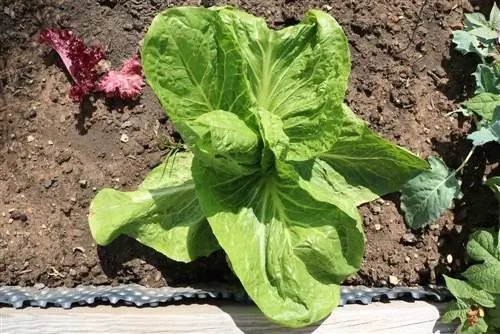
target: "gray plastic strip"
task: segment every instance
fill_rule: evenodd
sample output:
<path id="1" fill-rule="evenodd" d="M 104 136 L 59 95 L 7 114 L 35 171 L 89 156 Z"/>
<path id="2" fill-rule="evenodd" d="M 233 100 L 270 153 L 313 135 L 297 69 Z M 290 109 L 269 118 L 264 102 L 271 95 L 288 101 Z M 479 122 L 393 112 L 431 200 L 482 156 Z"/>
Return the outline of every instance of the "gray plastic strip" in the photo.
<path id="1" fill-rule="evenodd" d="M 157 288 L 148 288 L 134 284 L 115 286 L 81 286 L 74 288 L 49 288 L 37 289 L 32 287 L 0 286 L 0 304 L 10 305 L 16 308 L 21 308 L 26 306 L 45 307 L 53 306 L 68 309 L 75 305 L 89 305 L 101 302 L 114 304 L 121 302 L 131 305 L 155 307 L 161 304 L 166 304 L 188 299 L 228 299 L 238 301 L 250 301 L 249 297 L 241 288 L 229 286 L 217 286 L 197 288 L 193 287 L 187 287 L 177 288 L 173 287 Z M 436 301 L 443 301 L 449 299 L 450 295 L 446 288 L 438 287 L 420 287 L 410 288 L 406 287 L 384 288 L 350 287 L 344 285 L 341 289 L 341 296 L 340 305 L 359 302 L 363 304 L 369 304 L 373 301 L 384 299 L 390 300 L 399 299 L 419 299 L 432 298 Z"/>

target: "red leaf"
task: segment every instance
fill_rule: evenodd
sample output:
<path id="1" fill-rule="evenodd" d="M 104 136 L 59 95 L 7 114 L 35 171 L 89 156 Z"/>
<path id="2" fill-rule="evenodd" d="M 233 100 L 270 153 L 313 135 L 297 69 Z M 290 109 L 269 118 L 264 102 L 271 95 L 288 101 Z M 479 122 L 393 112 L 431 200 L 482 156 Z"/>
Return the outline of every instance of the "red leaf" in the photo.
<path id="1" fill-rule="evenodd" d="M 111 70 L 100 80 L 96 88 L 96 91 L 101 91 L 105 93 L 106 97 L 119 97 L 123 99 L 137 99 L 140 95 L 145 84 L 144 81 L 142 68 L 137 53 L 132 58 L 124 62 L 120 71 Z"/>
<path id="2" fill-rule="evenodd" d="M 106 58 L 105 54 L 99 46 L 88 47 L 69 30 L 46 29 L 41 32 L 39 38 L 39 42 L 50 46 L 58 53 L 64 64 L 74 81 L 69 93 L 70 98 L 75 102 L 81 102 L 84 97 L 94 91 L 99 74 L 97 70 L 97 66 L 100 61 Z"/>

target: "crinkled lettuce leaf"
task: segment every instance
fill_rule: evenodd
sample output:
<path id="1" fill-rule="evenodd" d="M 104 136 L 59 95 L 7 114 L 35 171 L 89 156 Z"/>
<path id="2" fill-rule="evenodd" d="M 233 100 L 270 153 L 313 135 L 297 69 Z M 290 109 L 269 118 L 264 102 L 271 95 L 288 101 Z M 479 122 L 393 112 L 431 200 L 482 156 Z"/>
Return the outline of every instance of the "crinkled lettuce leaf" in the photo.
<path id="1" fill-rule="evenodd" d="M 189 260 L 195 256 L 207 254 L 220 246 L 224 249 L 234 271 L 250 296 L 269 319 L 284 326 L 301 327 L 318 321 L 327 316 L 339 302 L 340 283 L 359 268 L 364 251 L 364 237 L 357 205 L 396 190 L 416 173 L 429 167 L 425 161 L 377 136 L 343 104 L 350 67 L 348 41 L 335 19 L 323 12 L 310 10 L 300 24 L 278 31 L 270 30 L 263 19 L 229 8 L 185 8 L 170 9 L 156 16 L 145 37 L 141 54 L 146 78 L 194 157 L 192 164 L 166 163 L 172 171 L 166 179 L 146 180 L 146 186 L 131 194 L 102 190 L 92 204 L 90 221 L 94 236 L 103 245 L 120 233 L 128 234 L 173 258 Z"/>
<path id="2" fill-rule="evenodd" d="M 121 234 L 125 234 L 154 249 L 172 259 L 183 262 L 189 262 L 201 256 L 206 256 L 220 248 L 210 228 L 196 196 L 190 169 L 193 156 L 188 152 L 179 152 L 169 157 L 161 164 L 151 171 L 138 190 L 130 192 L 124 192 L 113 189 L 104 189 L 100 191 L 91 203 L 89 215 L 89 223 L 91 232 L 96 242 L 101 245 L 107 245 Z"/>

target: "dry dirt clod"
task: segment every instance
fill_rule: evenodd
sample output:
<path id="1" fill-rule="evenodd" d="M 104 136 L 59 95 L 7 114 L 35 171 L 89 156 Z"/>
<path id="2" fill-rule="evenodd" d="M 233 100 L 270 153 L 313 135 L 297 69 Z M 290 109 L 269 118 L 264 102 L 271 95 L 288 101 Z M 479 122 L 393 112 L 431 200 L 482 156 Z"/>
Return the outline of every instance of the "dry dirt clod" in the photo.
<path id="1" fill-rule="evenodd" d="M 129 138 L 127 134 L 122 134 L 120 138 L 120 141 L 124 143 L 127 143 L 129 140 Z"/>
<path id="2" fill-rule="evenodd" d="M 72 156 L 72 154 L 71 150 L 67 149 L 58 154 L 55 159 L 56 162 L 60 165 L 70 160 Z"/>

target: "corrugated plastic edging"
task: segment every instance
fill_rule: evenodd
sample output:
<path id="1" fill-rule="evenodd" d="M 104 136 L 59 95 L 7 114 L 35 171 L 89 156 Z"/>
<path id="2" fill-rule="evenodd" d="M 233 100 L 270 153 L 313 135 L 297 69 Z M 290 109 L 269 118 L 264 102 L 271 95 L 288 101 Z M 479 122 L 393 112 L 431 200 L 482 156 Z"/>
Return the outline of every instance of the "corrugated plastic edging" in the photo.
<path id="1" fill-rule="evenodd" d="M 114 286 L 81 286 L 73 288 L 48 288 L 38 289 L 31 287 L 6 286 L 0 287 L 0 305 L 9 305 L 15 308 L 20 308 L 28 306 L 41 307 L 60 307 L 68 309 L 76 305 L 92 305 L 98 303 L 109 303 L 114 304 L 121 302 L 130 305 L 155 307 L 161 304 L 167 304 L 189 299 L 218 299 L 233 300 L 239 302 L 250 302 L 251 300 L 242 288 L 233 286 L 218 285 L 199 287 L 178 287 L 148 288 L 135 284 Z M 374 301 L 404 299 L 416 300 L 421 299 L 432 299 L 439 302 L 448 300 L 450 295 L 446 288 L 433 286 L 425 287 L 410 287 L 376 288 L 342 286 L 340 306 L 350 303 L 369 304 Z"/>

